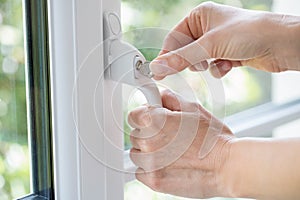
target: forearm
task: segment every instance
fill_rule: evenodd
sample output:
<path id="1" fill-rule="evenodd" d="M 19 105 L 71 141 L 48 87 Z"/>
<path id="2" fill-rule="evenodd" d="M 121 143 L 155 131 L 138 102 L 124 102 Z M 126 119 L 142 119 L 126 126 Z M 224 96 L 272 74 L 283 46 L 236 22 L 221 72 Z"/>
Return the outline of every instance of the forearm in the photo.
<path id="1" fill-rule="evenodd" d="M 278 23 L 282 33 L 282 35 L 278 40 L 278 44 L 285 48 L 281 49 L 281 52 L 277 52 L 283 55 L 283 58 L 286 58 L 286 61 L 282 63 L 282 67 L 286 66 L 289 70 L 293 70 L 300 71 L 300 16 L 281 15 L 280 17 L 281 23 Z"/>
<path id="2" fill-rule="evenodd" d="M 282 139 L 278 140 L 272 139 L 236 139 L 231 145 L 230 151 L 227 163 L 224 169 L 224 179 L 225 183 L 228 187 L 227 190 L 230 196 L 239 197 L 246 197 L 260 199 L 300 199 L 300 139 Z"/>

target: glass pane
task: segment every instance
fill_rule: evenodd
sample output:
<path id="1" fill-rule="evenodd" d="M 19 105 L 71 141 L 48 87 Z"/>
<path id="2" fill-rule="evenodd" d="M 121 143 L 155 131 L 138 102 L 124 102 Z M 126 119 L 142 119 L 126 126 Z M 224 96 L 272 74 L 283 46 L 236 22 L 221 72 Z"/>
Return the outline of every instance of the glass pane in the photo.
<path id="1" fill-rule="evenodd" d="M 272 86 L 273 84 L 272 91 L 272 100 L 274 103 L 281 104 L 289 102 L 300 98 L 300 90 L 295 87 L 296 86 L 300 84 L 300 73 L 298 72 L 286 72 L 278 74 L 273 74 L 272 77 Z"/>
<path id="2" fill-rule="evenodd" d="M 23 37 L 22 3 L 21 0 L 0 0 L 0 200 L 13 199 L 29 193 L 30 189 L 29 158 L 27 139 L 26 103 L 25 80 Z"/>
<path id="3" fill-rule="evenodd" d="M 291 138 L 300 137 L 300 131 L 299 133 L 300 127 L 300 119 L 293 121 L 276 128 L 273 131 L 273 137 L 278 138 Z"/>
<path id="4" fill-rule="evenodd" d="M 272 92 L 271 88 L 272 80 L 270 74 L 244 67 L 232 70 L 226 77 L 222 79 L 222 83 L 217 80 L 209 80 L 209 72 L 201 73 L 196 73 L 186 70 L 177 75 L 171 76 L 162 81 L 158 82 L 160 89 L 169 88 L 189 99 L 194 101 L 198 101 L 215 115 L 221 118 L 271 101 Z M 130 43 L 135 45 L 145 55 L 146 59 L 150 61 L 156 57 L 161 48 L 164 36 L 168 33 L 168 31 L 196 6 L 205 1 L 203 0 L 193 0 L 189 1 L 181 0 L 164 0 L 160 1 L 134 0 L 122 0 L 122 24 L 124 33 L 123 37 Z M 125 200 L 144 199 L 169 199 L 176 200 L 183 199 L 167 195 L 155 193 L 138 182 L 134 181 L 126 184 L 125 189 Z M 246 8 L 258 10 L 271 10 L 273 1 L 271 0 L 257 0 L 253 1 L 241 0 L 216 0 L 215 2 Z M 125 119 L 129 110 L 146 102 L 142 94 L 129 87 L 125 87 L 123 93 L 124 97 L 124 113 Z M 223 95 L 217 105 L 212 100 L 212 92 L 211 84 L 218 85 Z M 124 127 L 125 131 L 125 149 L 130 148 L 129 134 L 130 128 L 125 120 Z"/>
<path id="5" fill-rule="evenodd" d="M 293 100 L 298 99 L 300 98 L 300 90 L 296 88 L 300 83 L 300 73 L 298 72 L 283 72 L 285 73 L 273 74 L 272 77 L 272 85 L 273 83 L 272 92 L 272 99 L 274 103 L 286 103 Z M 299 15 L 300 11 L 300 7 L 299 6 L 295 6 L 295 2 L 291 0 L 274 0 L 273 10 L 281 13 L 295 15 Z"/>

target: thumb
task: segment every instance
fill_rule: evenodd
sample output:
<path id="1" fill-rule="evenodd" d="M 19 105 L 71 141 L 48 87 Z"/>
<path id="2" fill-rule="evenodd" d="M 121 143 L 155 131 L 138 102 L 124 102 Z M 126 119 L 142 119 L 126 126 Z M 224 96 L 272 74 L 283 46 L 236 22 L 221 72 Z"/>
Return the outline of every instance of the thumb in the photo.
<path id="1" fill-rule="evenodd" d="M 176 111 L 191 112 L 195 112 L 199 111 L 199 104 L 190 102 L 188 101 L 178 94 L 175 93 L 170 90 L 166 89 L 168 90 L 164 90 L 161 94 L 162 98 L 163 107 L 168 109 L 172 111 Z"/>
<path id="2" fill-rule="evenodd" d="M 159 56 L 154 60 L 150 64 L 150 68 L 153 74 L 155 79 L 161 79 L 168 75 L 174 74 L 183 70 L 186 68 L 196 64 L 200 62 L 211 58 L 210 55 L 211 47 L 212 45 L 206 37 L 202 37 L 197 40 L 185 46 L 175 50 Z M 207 70 L 204 66 L 202 70 Z"/>

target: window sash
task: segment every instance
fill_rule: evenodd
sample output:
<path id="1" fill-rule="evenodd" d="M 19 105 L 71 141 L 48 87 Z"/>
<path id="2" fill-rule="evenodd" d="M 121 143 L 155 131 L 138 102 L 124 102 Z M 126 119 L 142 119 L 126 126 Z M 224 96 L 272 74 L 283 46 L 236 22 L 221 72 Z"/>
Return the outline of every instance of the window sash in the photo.
<path id="1" fill-rule="evenodd" d="M 103 79 L 102 75 L 104 71 L 103 56 L 103 29 L 102 12 L 109 11 L 120 13 L 120 0 L 90 0 L 86 1 L 76 0 L 53 0 L 49 2 L 50 12 L 50 22 L 51 75 L 53 126 L 55 194 L 55 199 L 70 199 L 75 200 L 96 198 L 105 200 L 116 199 L 123 199 L 124 191 L 123 174 L 119 171 L 107 166 L 107 164 L 119 168 L 123 168 L 123 134 L 119 127 L 112 125 L 116 123 L 122 125 L 121 90 L 115 83 Z M 114 112 L 111 106 L 112 98 L 114 102 Z"/>
<path id="2" fill-rule="evenodd" d="M 272 130 L 282 125 L 300 118 L 300 99 L 296 99 L 298 100 L 291 101 L 283 104 L 279 104 L 269 103 L 259 106 L 231 116 L 225 119 L 225 123 L 227 123 L 238 137 L 272 137 Z"/>

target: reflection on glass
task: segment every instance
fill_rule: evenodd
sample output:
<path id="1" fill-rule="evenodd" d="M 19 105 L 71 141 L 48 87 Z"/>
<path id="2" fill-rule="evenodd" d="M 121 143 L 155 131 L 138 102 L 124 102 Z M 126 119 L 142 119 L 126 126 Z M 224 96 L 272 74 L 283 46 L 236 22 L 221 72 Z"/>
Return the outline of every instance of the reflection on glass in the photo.
<path id="1" fill-rule="evenodd" d="M 0 0 L 0 200 L 7 200 L 16 198 L 29 193 L 30 187 L 29 162 L 27 139 L 26 106 L 25 81 L 24 66 L 23 32 L 22 15 L 22 0 Z"/>
<path id="2" fill-rule="evenodd" d="M 267 73 L 258 71 L 245 67 L 233 70 L 221 80 L 221 85 L 219 80 L 209 80 L 209 73 L 196 73 L 186 70 L 177 75 L 169 77 L 157 84 L 164 88 L 169 88 L 181 94 L 186 98 L 200 103 L 215 115 L 221 118 L 267 102 L 271 101 L 271 76 Z M 205 1 L 203 0 L 192 0 L 188 1 L 182 0 L 163 0 L 159 1 L 133 0 L 122 0 L 122 23 L 124 34 L 124 39 L 133 44 L 143 52 L 148 61 L 156 57 L 161 48 L 163 39 L 167 32 L 187 14 L 194 7 Z M 178 200 L 183 198 L 178 198 L 167 195 L 162 195 L 151 191 L 137 182 L 130 182 L 125 187 L 125 200 L 144 199 L 167 199 Z M 251 9 L 260 10 L 271 10 L 273 0 L 256 0 L 252 1 L 242 0 L 215 0 L 215 2 Z M 124 99 L 124 118 L 126 119 L 128 111 L 139 105 L 145 103 L 145 99 L 141 97 L 139 93 L 132 93 L 133 89 L 124 89 L 124 95 L 128 97 Z M 129 134 L 130 128 L 125 120 L 124 126 L 125 132 L 125 149 L 130 148 Z M 219 98 L 215 98 L 216 92 Z M 220 84 L 219 88 L 215 87 Z M 149 27 L 157 27 L 155 28 L 147 28 Z"/>

